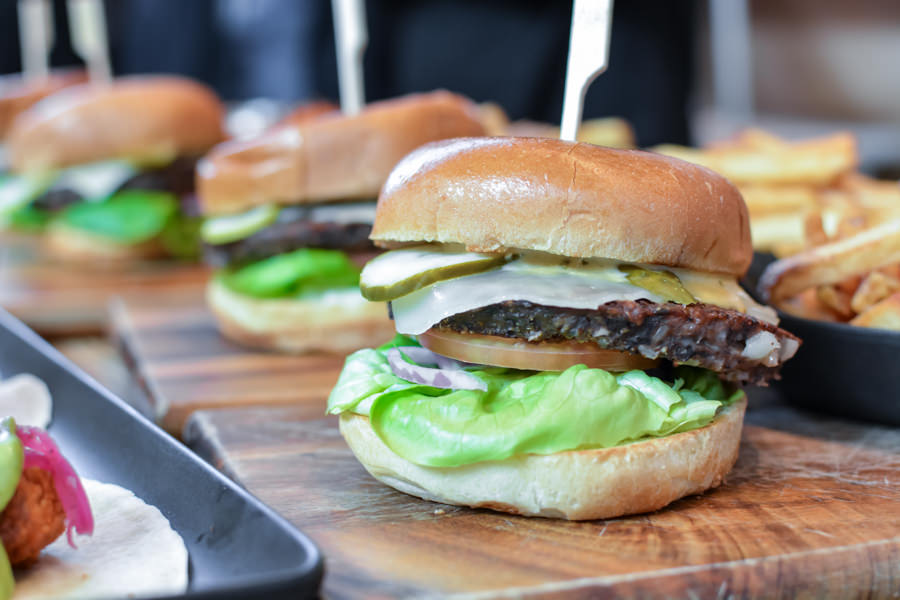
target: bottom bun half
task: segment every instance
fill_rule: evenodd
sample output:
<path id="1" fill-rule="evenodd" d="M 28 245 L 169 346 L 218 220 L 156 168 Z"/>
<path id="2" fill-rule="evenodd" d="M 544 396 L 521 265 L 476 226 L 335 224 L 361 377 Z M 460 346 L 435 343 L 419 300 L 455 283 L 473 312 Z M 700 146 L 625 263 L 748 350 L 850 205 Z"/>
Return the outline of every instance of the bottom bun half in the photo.
<path id="1" fill-rule="evenodd" d="M 166 253 L 160 242 L 156 239 L 136 244 L 125 244 L 116 242 L 95 234 L 57 223 L 50 226 L 44 237 L 47 255 L 58 261 L 83 264 L 88 263 L 95 266 L 108 267 L 126 266 L 139 261 L 155 259 L 165 257 Z"/>
<path id="2" fill-rule="evenodd" d="M 391 451 L 374 432 L 367 417 L 348 413 L 341 415 L 340 430 L 354 454 L 374 478 L 400 491 L 440 503 L 490 509 L 521 515 L 577 520 L 602 519 L 657 510 L 680 498 L 719 486 L 737 459 L 746 400 L 742 399 L 722 409 L 709 426 L 694 430 L 605 449 L 562 452 L 550 455 L 528 455 L 458 467 L 423 467 L 410 462 Z"/>
<path id="3" fill-rule="evenodd" d="M 259 299 L 234 292 L 214 277 L 207 286 L 207 301 L 215 316 L 222 334 L 228 339 L 249 347 L 291 353 L 319 351 L 345 353 L 366 347 L 377 346 L 391 339 L 395 334 L 394 323 L 389 319 L 385 304 L 366 301 L 357 289 L 333 290 L 319 296 L 301 299 Z"/>

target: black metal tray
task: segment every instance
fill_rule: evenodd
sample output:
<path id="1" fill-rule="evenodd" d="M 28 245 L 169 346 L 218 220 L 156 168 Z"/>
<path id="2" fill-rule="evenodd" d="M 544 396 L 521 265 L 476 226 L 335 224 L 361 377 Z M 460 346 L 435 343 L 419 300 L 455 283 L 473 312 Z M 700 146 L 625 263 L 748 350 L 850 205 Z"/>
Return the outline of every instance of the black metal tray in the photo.
<path id="1" fill-rule="evenodd" d="M 787 362 L 782 370 L 782 379 L 774 384 L 784 401 L 809 409 L 839 416 L 896 426 L 900 426 L 900 332 L 865 328 L 798 317 L 779 311 L 780 326 L 801 338 L 803 343 L 794 358 Z M 770 255 L 757 254 L 744 283 L 749 292 L 758 298 L 756 284 L 764 269 L 774 258 Z"/>
<path id="2" fill-rule="evenodd" d="M 317 597 L 324 563 L 319 551 L 309 539 L 259 501 L 212 468 L 83 373 L 36 334 L 0 308 L 0 375 L 6 377 L 26 372 L 39 376 L 49 387 L 54 401 L 53 421 L 48 429 L 81 476 L 125 486 L 145 501 L 159 508 L 186 542 L 190 558 L 190 582 L 187 594 L 176 597 L 196 599 L 262 597 L 271 599 Z"/>

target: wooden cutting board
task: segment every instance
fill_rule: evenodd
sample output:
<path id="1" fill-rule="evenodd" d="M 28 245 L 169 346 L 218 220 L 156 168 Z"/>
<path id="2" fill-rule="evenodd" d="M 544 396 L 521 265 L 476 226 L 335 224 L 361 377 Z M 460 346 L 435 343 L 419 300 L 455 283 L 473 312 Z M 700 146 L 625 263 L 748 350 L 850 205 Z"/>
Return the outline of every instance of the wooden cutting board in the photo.
<path id="1" fill-rule="evenodd" d="M 310 404 L 320 417 L 325 412 L 325 399 L 336 381 L 344 361 L 344 355 L 327 354 L 287 355 L 249 350 L 222 338 L 205 303 L 202 291 L 170 298 L 168 303 L 160 303 L 157 299 L 128 296 L 112 305 L 112 331 L 132 372 L 143 387 L 158 423 L 173 435 L 180 435 L 187 417 L 194 411 L 205 408 Z"/>
<path id="2" fill-rule="evenodd" d="M 189 420 L 183 437 L 188 444 L 313 538 L 326 555 L 325 596 L 334 598 L 457 595 L 469 598 L 520 596 L 587 598 L 601 596 L 715 598 L 746 597 L 895 597 L 900 589 L 900 431 L 815 418 L 774 403 L 753 407 L 752 398 L 739 461 L 723 486 L 702 496 L 684 499 L 663 510 L 650 514 L 603 521 L 578 523 L 525 518 L 430 503 L 396 492 L 372 479 L 355 460 L 338 433 L 335 418 L 323 418 L 318 407 L 307 404 L 271 409 L 229 409 L 196 412 Z"/>
<path id="3" fill-rule="evenodd" d="M 106 269 L 74 266 L 51 260 L 42 253 L 39 236 L 0 232 L 0 304 L 41 334 L 50 336 L 69 335 L 90 335 L 102 333 L 108 325 L 108 305 L 111 299 L 121 295 L 135 294 L 143 298 L 152 298 L 159 302 L 184 294 L 199 295 L 208 277 L 208 270 L 199 264 L 183 263 L 171 261 L 147 262 L 130 268 Z"/>

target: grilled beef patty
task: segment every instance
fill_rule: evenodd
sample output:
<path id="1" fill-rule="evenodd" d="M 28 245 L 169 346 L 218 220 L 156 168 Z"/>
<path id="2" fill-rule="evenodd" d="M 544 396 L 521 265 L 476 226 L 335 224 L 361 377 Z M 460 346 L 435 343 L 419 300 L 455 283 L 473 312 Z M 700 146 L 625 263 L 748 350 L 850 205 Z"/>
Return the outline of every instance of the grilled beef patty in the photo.
<path id="1" fill-rule="evenodd" d="M 594 310 L 548 307 L 524 301 L 507 301 L 451 316 L 442 320 L 435 328 L 463 333 L 523 339 L 532 342 L 592 342 L 603 348 L 629 352 L 652 358 L 665 358 L 674 362 L 702 367 L 718 372 L 722 378 L 735 382 L 762 385 L 777 377 L 782 362 L 791 357 L 799 344 L 799 339 L 774 325 L 761 321 L 737 311 L 704 304 L 655 303 L 646 300 L 609 302 Z M 781 345 L 782 351 L 773 355 L 770 365 L 744 355 L 746 342 L 760 333 L 773 335 Z"/>
<path id="2" fill-rule="evenodd" d="M 160 168 L 141 171 L 122 184 L 119 190 L 149 190 L 170 192 L 180 197 L 192 194 L 194 190 L 194 172 L 198 158 L 188 157 L 178 157 L 172 163 Z"/>
<path id="3" fill-rule="evenodd" d="M 136 174 L 122 184 L 117 191 L 128 190 L 143 190 L 171 192 L 180 198 L 189 198 L 194 188 L 194 170 L 197 158 L 179 157 L 168 165 L 159 168 L 142 171 Z M 78 203 L 85 199 L 78 193 L 70 189 L 52 187 L 34 200 L 32 206 L 37 209 L 52 212 L 60 210 L 71 204 Z M 188 216 L 195 216 L 198 212 L 194 201 L 193 213 L 187 212 Z M 182 208 L 191 208 L 189 203 Z"/>
<path id="4" fill-rule="evenodd" d="M 297 220 L 286 222 L 277 222 L 241 240 L 221 245 L 204 244 L 204 255 L 208 263 L 214 267 L 237 266 L 306 247 L 343 250 L 349 252 L 361 252 L 372 251 L 374 247 L 368 238 L 371 231 L 371 224 L 345 224 Z"/>

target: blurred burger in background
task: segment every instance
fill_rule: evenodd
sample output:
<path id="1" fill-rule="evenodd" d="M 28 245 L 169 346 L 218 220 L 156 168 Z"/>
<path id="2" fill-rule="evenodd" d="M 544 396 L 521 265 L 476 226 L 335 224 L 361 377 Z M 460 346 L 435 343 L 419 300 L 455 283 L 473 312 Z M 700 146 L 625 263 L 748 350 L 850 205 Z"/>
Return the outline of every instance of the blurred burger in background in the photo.
<path id="1" fill-rule="evenodd" d="M 209 283 L 207 298 L 225 336 L 249 346 L 291 352 L 318 350 L 345 352 L 391 336 L 393 328 L 383 304 L 365 301 L 358 290 L 359 266 L 375 251 L 368 238 L 375 215 L 375 198 L 394 165 L 412 150 L 430 141 L 484 134 L 477 107 L 464 97 L 445 92 L 433 92 L 373 103 L 354 117 L 333 113 L 289 123 L 249 142 L 227 142 L 216 148 L 198 164 L 197 187 L 201 210 L 206 217 L 201 233 L 208 262 L 220 269 Z"/>
<path id="2" fill-rule="evenodd" d="M 9 131 L 16 116 L 43 98 L 66 87 L 85 82 L 88 78 L 83 70 L 71 69 L 52 71 L 46 78 L 32 79 L 26 79 L 21 73 L 17 73 L 0 76 L 0 172 L 5 171 L 7 167 L 4 149 L 2 145 Z"/>
<path id="3" fill-rule="evenodd" d="M 199 252 L 193 173 L 197 158 L 223 139 L 223 105 L 209 88 L 187 79 L 171 77 L 125 77 L 106 85 L 78 85 L 48 96 L 15 118 L 8 135 L 8 152 L 12 176 L 0 183 L 0 219 L 8 228 L 45 231 L 47 245 L 53 255 L 65 260 L 108 263 L 174 256 L 193 256 Z"/>

